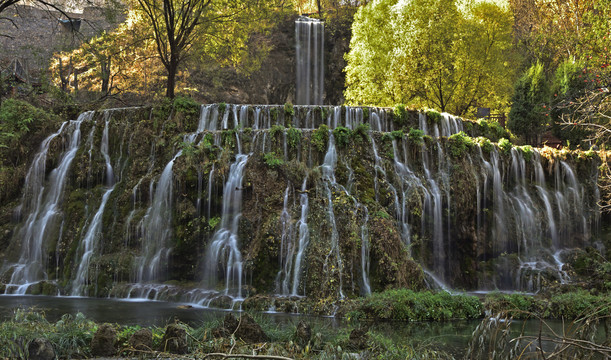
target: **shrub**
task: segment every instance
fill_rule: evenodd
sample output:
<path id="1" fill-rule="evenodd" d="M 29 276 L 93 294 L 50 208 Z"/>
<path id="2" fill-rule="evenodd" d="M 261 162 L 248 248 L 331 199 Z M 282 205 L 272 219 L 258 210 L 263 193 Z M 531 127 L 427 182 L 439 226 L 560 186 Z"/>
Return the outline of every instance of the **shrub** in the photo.
<path id="1" fill-rule="evenodd" d="M 277 168 L 284 164 L 283 160 L 277 156 L 275 152 L 264 153 L 264 160 L 267 165 L 271 168 Z"/>
<path id="2" fill-rule="evenodd" d="M 352 130 L 345 127 L 339 126 L 333 130 L 333 134 L 335 138 L 337 146 L 341 148 L 342 148 L 346 147 L 349 143 L 353 131 Z"/>
<path id="3" fill-rule="evenodd" d="M 413 128 L 411 128 L 408 134 L 408 139 L 414 143 L 420 145 L 424 143 L 424 132 L 421 130 Z"/>
<path id="4" fill-rule="evenodd" d="M 288 145 L 292 148 L 296 148 L 299 143 L 300 143 L 302 134 L 301 130 L 291 127 L 287 130 L 287 137 Z"/>
<path id="5" fill-rule="evenodd" d="M 442 116 L 438 111 L 431 109 L 430 109 L 426 111 L 427 120 L 428 119 L 430 123 L 439 124 L 441 120 Z"/>
<path id="6" fill-rule="evenodd" d="M 291 116 L 291 118 L 294 114 L 294 109 L 293 104 L 289 103 L 285 103 L 284 106 L 284 111 L 286 116 Z"/>
<path id="7" fill-rule="evenodd" d="M 490 141 L 489 139 L 479 136 L 481 137 L 479 137 L 475 139 L 475 143 L 479 144 L 483 152 L 488 153 L 492 152 L 494 148 L 494 146 Z"/>
<path id="8" fill-rule="evenodd" d="M 324 152 L 327 146 L 329 135 L 329 128 L 325 124 L 321 124 L 318 129 L 314 130 L 311 141 L 313 146 L 320 152 Z"/>
<path id="9" fill-rule="evenodd" d="M 472 139 L 462 131 L 458 133 L 451 135 L 448 139 L 448 150 L 450 155 L 457 158 L 465 154 L 474 144 Z"/>
<path id="10" fill-rule="evenodd" d="M 395 122 L 396 123 L 400 126 L 404 126 L 407 125 L 408 117 L 408 113 L 406 108 L 404 104 L 396 104 L 394 108 L 393 114 L 393 118 Z"/>
<path id="11" fill-rule="evenodd" d="M 503 138 L 504 139 L 500 139 L 498 143 L 498 147 L 500 148 L 503 153 L 508 154 L 510 153 L 513 146 L 511 142 L 507 139 Z"/>

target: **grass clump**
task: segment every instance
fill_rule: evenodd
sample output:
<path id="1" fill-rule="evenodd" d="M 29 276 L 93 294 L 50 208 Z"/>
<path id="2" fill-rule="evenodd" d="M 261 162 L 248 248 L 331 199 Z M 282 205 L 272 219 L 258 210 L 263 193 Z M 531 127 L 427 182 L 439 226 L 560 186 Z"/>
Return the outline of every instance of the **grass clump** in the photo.
<path id="1" fill-rule="evenodd" d="M 464 295 L 452 295 L 446 292 L 415 292 L 411 290 L 403 289 L 396 289 L 373 294 L 369 297 L 363 300 L 360 311 L 367 317 L 376 319 L 385 320 L 422 321 L 444 321 L 452 319 L 472 319 L 481 317 L 483 308 L 477 297 Z"/>
<path id="2" fill-rule="evenodd" d="M 494 146 L 490 140 L 484 137 L 480 136 L 473 141 L 480 146 L 483 152 L 490 154 L 494 149 Z"/>

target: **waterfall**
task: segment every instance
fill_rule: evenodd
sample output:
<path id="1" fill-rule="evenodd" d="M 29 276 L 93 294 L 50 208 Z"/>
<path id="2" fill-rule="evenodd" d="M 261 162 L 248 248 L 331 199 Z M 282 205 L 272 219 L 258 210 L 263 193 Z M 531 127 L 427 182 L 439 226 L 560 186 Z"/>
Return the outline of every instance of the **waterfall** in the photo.
<path id="1" fill-rule="evenodd" d="M 106 181 L 108 188 L 103 195 L 101 203 L 92 220 L 88 227 L 84 237 L 81 241 L 77 253 L 81 253 L 81 260 L 77 270 L 76 275 L 72 283 L 72 296 L 86 295 L 83 291 L 88 279 L 90 259 L 97 249 L 102 226 L 102 218 L 106 204 L 111 194 L 115 187 L 115 182 L 113 168 L 110 160 L 109 149 L 109 127 L 111 112 L 107 110 L 104 114 L 105 122 L 100 150 L 105 160 L 106 172 Z"/>
<path id="2" fill-rule="evenodd" d="M 242 283 L 243 279 L 242 270 L 242 257 L 239 247 L 238 230 L 242 207 L 243 175 L 249 156 L 238 151 L 235 162 L 231 164 L 227 180 L 224 187 L 222 213 L 220 227 L 211 238 L 205 257 L 204 283 L 207 290 L 217 290 L 218 281 L 223 279 L 224 287 L 223 294 L 238 299 L 242 299 Z M 241 149 L 239 136 L 236 136 L 237 142 L 237 149 Z"/>
<path id="3" fill-rule="evenodd" d="M 297 19 L 295 23 L 296 47 L 296 99 L 295 103 L 301 105 L 320 105 L 323 103 L 324 83 L 324 23 L 317 19 L 308 18 L 302 16 Z"/>
<path id="4" fill-rule="evenodd" d="M 80 126 L 82 122 L 91 120 L 94 112 L 86 112 L 81 114 L 77 120 L 62 125 L 59 131 L 43 141 L 41 148 L 27 174 L 24 195 L 22 202 L 22 212 L 29 212 L 23 226 L 18 232 L 18 236 L 21 241 L 21 253 L 19 261 L 12 266 L 12 273 L 10 282 L 6 288 L 6 293 L 24 294 L 31 283 L 41 280 L 46 279 L 44 251 L 50 236 L 54 234 L 54 229 L 62 215 L 61 205 L 67 180 L 67 174 L 80 144 L 81 136 Z M 68 144 L 57 167 L 49 174 L 48 181 L 44 182 L 45 172 L 45 164 L 50 144 L 52 140 L 64 133 L 68 132 L 66 140 Z"/>

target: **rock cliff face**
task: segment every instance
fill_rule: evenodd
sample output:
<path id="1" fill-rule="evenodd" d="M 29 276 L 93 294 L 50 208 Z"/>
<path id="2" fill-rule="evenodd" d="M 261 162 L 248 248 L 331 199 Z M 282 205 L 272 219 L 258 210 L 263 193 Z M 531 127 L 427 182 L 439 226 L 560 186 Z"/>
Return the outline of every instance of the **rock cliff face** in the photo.
<path id="1" fill-rule="evenodd" d="M 305 296 L 311 299 L 336 300 L 391 288 L 451 287 L 469 289 L 518 289 L 531 292 L 552 282 L 570 282 L 570 276 L 561 268 L 568 249 L 589 244 L 597 226 L 597 156 L 593 153 L 538 151 L 504 144 L 500 147 L 484 138 L 474 140 L 462 134 L 497 136 L 486 124 L 464 121 L 442 114 L 372 108 L 233 105 L 217 104 L 200 106 L 176 100 L 174 106 L 107 110 L 82 114 L 77 121 L 69 121 L 43 142 L 24 182 L 20 204 L 12 203 L 11 231 L 1 238 L 8 244 L 1 279 L 8 293 L 39 293 L 152 298 L 185 301 L 215 306 L 231 306 L 233 302 L 258 295 Z"/>

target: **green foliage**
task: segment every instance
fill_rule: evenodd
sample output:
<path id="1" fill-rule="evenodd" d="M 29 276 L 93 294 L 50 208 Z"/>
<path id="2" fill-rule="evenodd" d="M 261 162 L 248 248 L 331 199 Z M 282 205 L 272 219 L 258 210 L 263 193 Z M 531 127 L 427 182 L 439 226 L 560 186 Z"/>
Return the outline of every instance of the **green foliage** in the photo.
<path id="1" fill-rule="evenodd" d="M 385 320 L 422 321 L 445 321 L 453 319 L 470 319 L 479 318 L 482 314 L 483 307 L 477 297 L 464 295 L 453 295 L 446 292 L 415 292 L 411 290 L 403 289 L 397 289 L 395 290 L 388 290 L 381 293 L 375 293 L 363 300 L 361 307 L 361 311 L 369 317 Z"/>
<path id="2" fill-rule="evenodd" d="M 479 137 L 475 139 L 475 143 L 479 144 L 483 152 L 488 153 L 492 152 L 494 148 L 494 146 L 489 139 L 488 139 L 484 137 Z"/>
<path id="3" fill-rule="evenodd" d="M 219 222 L 220 224 L 220 217 L 213 217 L 208 219 L 208 226 L 211 230 L 215 229 L 218 224 Z"/>
<path id="4" fill-rule="evenodd" d="M 404 132 L 401 130 L 396 130 L 391 132 L 391 136 L 396 140 L 402 140 L 404 136 Z"/>
<path id="5" fill-rule="evenodd" d="M 226 110 L 227 104 L 223 102 L 221 102 L 218 104 L 218 108 L 219 114 L 225 113 L 223 112 Z"/>
<path id="6" fill-rule="evenodd" d="M 272 139 L 276 139 L 278 135 L 283 133 L 285 129 L 283 126 L 279 125 L 273 125 L 270 130 L 270 136 Z"/>
<path id="7" fill-rule="evenodd" d="M 318 129 L 314 130 L 311 141 L 312 145 L 320 152 L 325 152 L 327 145 L 329 137 L 329 128 L 325 124 L 321 124 Z"/>
<path id="8" fill-rule="evenodd" d="M 522 146 L 516 147 L 521 153 L 523 156 L 526 162 L 530 162 L 532 159 L 534 150 L 533 150 L 532 146 L 528 145 L 526 145 Z"/>
<path id="9" fill-rule="evenodd" d="M 435 110 L 431 109 L 430 109 L 426 111 L 426 116 L 429 123 L 435 124 L 439 124 L 441 120 L 442 116 L 441 113 Z"/>
<path id="10" fill-rule="evenodd" d="M 510 153 L 513 146 L 513 144 L 507 139 L 504 138 L 499 140 L 498 145 L 499 148 L 503 153 L 508 154 Z"/>
<path id="11" fill-rule="evenodd" d="M 199 149 L 196 147 L 194 143 L 190 142 L 180 142 L 180 147 L 184 156 L 189 159 L 195 156 L 199 153 Z"/>
<path id="12" fill-rule="evenodd" d="M 34 133 L 47 128 L 55 128 L 60 121 L 57 117 L 42 109 L 37 108 L 23 101 L 15 99 L 8 99 L 1 103 L 0 108 L 0 164 L 10 162 L 14 165 L 33 147 L 39 144 L 30 144 L 29 140 Z"/>
<path id="13" fill-rule="evenodd" d="M 301 130 L 296 128 L 290 127 L 287 131 L 287 138 L 288 144 L 290 148 L 296 149 L 300 142 L 301 142 L 301 138 L 302 134 Z"/>
<path id="14" fill-rule="evenodd" d="M 271 168 L 277 168 L 283 165 L 285 163 L 284 162 L 281 158 L 277 156 L 275 152 L 268 152 L 270 153 L 265 153 L 263 157 L 266 164 Z"/>
<path id="15" fill-rule="evenodd" d="M 88 357 L 90 353 L 89 345 L 97 327 L 92 321 L 87 320 L 83 314 L 78 313 L 74 316 L 67 314 L 63 316 L 58 322 L 54 324 L 47 321 L 43 312 L 30 309 L 16 309 L 13 318 L 0 324 L 0 356 L 7 358 L 15 358 L 19 356 L 15 352 L 20 350 L 16 346 L 21 341 L 29 341 L 35 338 L 46 338 L 52 343 L 55 351 L 58 358 L 75 358 Z"/>
<path id="16" fill-rule="evenodd" d="M 357 141 L 364 140 L 369 141 L 370 124 L 366 123 L 361 123 L 363 124 L 360 124 L 354 129 L 353 134 L 353 138 Z"/>
<path id="17" fill-rule="evenodd" d="M 516 135 L 525 137 L 529 141 L 533 140 L 536 135 L 543 131 L 548 123 L 549 117 L 549 109 L 546 104 L 548 99 L 548 87 L 542 63 L 537 63 L 530 67 L 517 82 L 512 99 L 512 104 L 507 125 L 509 129 Z"/>
<path id="18" fill-rule="evenodd" d="M 286 116 L 290 116 L 290 117 L 294 116 L 294 108 L 292 103 L 285 103 L 284 106 L 284 112 Z"/>
<path id="19" fill-rule="evenodd" d="M 374 213 L 374 216 L 383 219 L 390 220 L 391 218 L 391 217 L 387 212 L 383 210 L 379 210 Z"/>
<path id="20" fill-rule="evenodd" d="M 381 0 L 361 5 L 354 19 L 350 50 L 347 56 L 345 97 L 348 103 L 386 106 L 401 103 L 424 107 L 432 107 L 459 115 L 473 112 L 473 103 L 487 104 L 494 109 L 504 107 L 511 94 L 512 84 L 519 59 L 512 53 L 512 15 L 508 7 L 500 6 L 490 2 L 477 2 L 464 7 L 458 0 L 415 0 L 411 1 Z"/>
<path id="21" fill-rule="evenodd" d="M 176 112 L 180 112 L 184 113 L 188 116 L 197 116 L 200 110 L 200 106 L 194 99 L 187 97 L 183 97 L 179 96 L 174 99 L 173 105 Z"/>
<path id="22" fill-rule="evenodd" d="M 414 143 L 420 145 L 424 144 L 424 133 L 421 129 L 411 128 L 408 134 L 408 139 Z"/>
<path id="23" fill-rule="evenodd" d="M 395 122 L 396 123 L 400 126 L 404 126 L 407 125 L 408 119 L 408 112 L 405 105 L 403 104 L 396 104 L 394 108 L 393 114 L 393 118 Z"/>
<path id="24" fill-rule="evenodd" d="M 448 139 L 448 151 L 451 156 L 457 158 L 462 157 L 474 144 L 473 139 L 463 132 L 459 132 L 459 133 L 451 135 Z"/>
<path id="25" fill-rule="evenodd" d="M 578 100 L 578 98 L 584 96 L 589 86 L 590 76 L 585 64 L 571 59 L 567 59 L 556 69 L 555 76 L 551 88 L 551 117 L 553 122 L 553 126 L 552 130 L 554 135 L 561 139 L 576 145 L 581 143 L 581 141 L 590 136 L 592 132 L 585 127 L 568 127 L 562 125 L 562 118 L 570 116 L 573 110 L 570 106 L 571 103 Z"/>
<path id="26" fill-rule="evenodd" d="M 340 148 L 345 148 L 350 143 L 350 139 L 352 136 L 352 130 L 345 127 L 339 126 L 333 130 L 333 135 L 336 141 L 337 146 Z"/>

